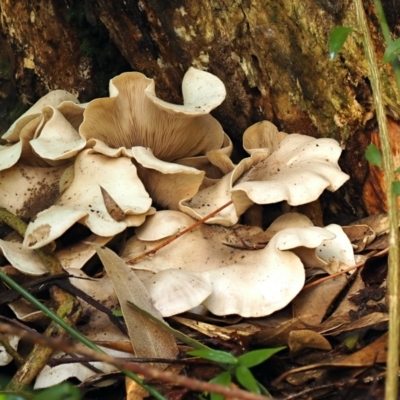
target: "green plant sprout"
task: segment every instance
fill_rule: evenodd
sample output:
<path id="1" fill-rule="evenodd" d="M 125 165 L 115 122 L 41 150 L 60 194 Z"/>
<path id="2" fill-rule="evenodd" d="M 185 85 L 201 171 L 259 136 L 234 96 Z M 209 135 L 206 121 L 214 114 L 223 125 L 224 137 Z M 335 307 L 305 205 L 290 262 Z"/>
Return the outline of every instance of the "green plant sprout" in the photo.
<path id="1" fill-rule="evenodd" d="M 229 386 L 232 380 L 232 377 L 235 376 L 237 381 L 246 389 L 254 393 L 261 394 L 261 392 L 270 396 L 269 392 L 255 379 L 250 369 L 251 368 L 262 363 L 278 352 L 286 348 L 286 346 L 269 349 L 263 349 L 251 351 L 240 356 L 236 357 L 229 353 L 224 351 L 210 349 L 202 350 L 195 350 L 187 352 L 188 355 L 200 357 L 204 359 L 213 361 L 218 364 L 223 365 L 226 370 L 221 373 L 211 380 L 210 382 L 219 384 L 225 386 Z M 210 396 L 211 400 L 222 400 L 223 396 L 211 392 Z"/>
<path id="2" fill-rule="evenodd" d="M 400 172 L 399 170 L 394 170 L 394 162 L 390 144 L 389 132 L 382 93 L 377 61 L 362 0 L 355 0 L 355 7 L 359 32 L 362 36 L 365 54 L 369 68 L 369 75 L 376 111 L 376 115 L 379 128 L 379 135 L 382 148 L 382 155 L 375 145 L 370 145 L 367 150 L 366 156 L 369 161 L 383 170 L 386 183 L 386 194 L 389 219 L 389 261 L 388 280 L 389 318 L 387 369 L 385 387 L 385 399 L 398 399 L 398 376 L 400 339 L 399 335 L 400 317 L 400 281 L 399 277 L 400 269 L 400 257 L 398 223 L 397 197 L 400 193 L 400 182 L 395 180 L 395 174 Z M 393 41 L 383 8 L 380 0 L 373 0 L 377 12 L 378 18 L 386 44 L 386 49 L 382 62 L 391 62 L 393 69 L 398 91 L 400 92 L 400 65 L 398 57 L 400 53 L 400 43 L 399 38 Z M 339 52 L 345 41 L 339 41 L 338 34 L 333 30 L 329 42 L 336 42 L 335 53 Z"/>
<path id="3" fill-rule="evenodd" d="M 276 353 L 286 348 L 285 346 L 251 351 L 240 356 L 236 357 L 227 352 L 213 349 L 205 345 L 174 329 L 164 322 L 158 319 L 132 302 L 128 301 L 129 305 L 148 318 L 157 325 L 173 335 L 177 339 L 189 346 L 193 347 L 195 350 L 186 353 L 189 355 L 200 357 L 214 362 L 221 366 L 225 370 L 210 381 L 212 383 L 227 386 L 231 383 L 233 374 L 239 383 L 246 389 L 254 393 L 260 394 L 262 393 L 270 397 L 268 390 L 261 385 L 254 377 L 249 369 L 262 363 Z M 222 396 L 214 393 L 210 393 L 211 400 L 222 400 Z"/>

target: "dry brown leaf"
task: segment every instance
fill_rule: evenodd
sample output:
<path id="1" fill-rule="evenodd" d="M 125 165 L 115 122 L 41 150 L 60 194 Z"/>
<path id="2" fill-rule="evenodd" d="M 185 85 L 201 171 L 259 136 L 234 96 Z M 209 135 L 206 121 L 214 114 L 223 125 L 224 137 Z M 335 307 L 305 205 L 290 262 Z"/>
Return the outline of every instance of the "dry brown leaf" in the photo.
<path id="1" fill-rule="evenodd" d="M 178 350 L 174 337 L 142 315 L 132 308 L 128 303 L 128 301 L 135 303 L 136 305 L 164 322 L 160 314 L 153 306 L 147 291 L 142 283 L 133 270 L 130 269 L 121 258 L 109 249 L 93 244 L 103 264 L 106 271 L 112 282 L 119 301 L 136 357 L 149 358 L 177 358 Z"/>
<path id="2" fill-rule="evenodd" d="M 342 228 L 343 230 L 349 238 L 353 246 L 356 253 L 362 252 L 367 246 L 375 240 L 376 234 L 374 230 L 364 223 L 363 225 L 359 225 L 343 226 Z"/>
<path id="3" fill-rule="evenodd" d="M 292 353 L 296 353 L 300 352 L 303 348 L 311 348 L 330 351 L 332 347 L 328 340 L 318 333 L 311 330 L 296 330 L 289 333 L 288 345 Z"/>
<path id="4" fill-rule="evenodd" d="M 309 325 L 316 326 L 321 323 L 332 303 L 343 289 L 348 285 L 348 279 L 344 274 L 336 278 L 326 281 L 312 288 L 301 292 L 292 302 L 293 316 L 298 318 L 305 323 Z"/>
<path id="5" fill-rule="evenodd" d="M 180 323 L 209 337 L 215 338 L 219 338 L 223 340 L 231 340 L 234 338 L 242 337 L 246 337 L 256 332 L 260 331 L 260 329 L 254 325 L 247 323 L 245 323 L 223 327 L 218 326 L 190 319 L 179 317 L 172 317 L 173 320 Z"/>

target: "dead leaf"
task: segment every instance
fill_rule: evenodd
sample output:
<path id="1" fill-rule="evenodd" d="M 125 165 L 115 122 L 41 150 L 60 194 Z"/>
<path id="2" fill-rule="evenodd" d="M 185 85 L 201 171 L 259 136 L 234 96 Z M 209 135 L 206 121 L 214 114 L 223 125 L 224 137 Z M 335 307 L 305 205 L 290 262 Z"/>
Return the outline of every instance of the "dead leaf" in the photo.
<path id="1" fill-rule="evenodd" d="M 144 286 L 133 270 L 128 267 L 122 259 L 109 249 L 93 244 L 103 264 L 106 271 L 112 282 L 120 303 L 121 308 L 136 357 L 149 358 L 177 358 L 178 350 L 174 337 L 169 333 L 162 329 L 133 309 L 128 303 L 129 300 L 162 321 L 160 313 L 154 308 L 147 292 Z M 166 368 L 164 364 L 161 368 Z"/>
<path id="2" fill-rule="evenodd" d="M 332 347 L 327 339 L 320 334 L 311 330 L 296 330 L 289 333 L 288 345 L 292 353 L 296 353 L 300 352 L 303 348 L 311 348 L 330 351 Z"/>
<path id="3" fill-rule="evenodd" d="M 346 226 L 342 227 L 343 230 L 349 238 L 353 246 L 356 253 L 363 251 L 367 246 L 375 240 L 376 236 L 375 231 L 365 224 L 361 225 L 356 225 Z"/>
<path id="4" fill-rule="evenodd" d="M 312 288 L 301 292 L 292 302 L 293 316 L 299 318 L 303 322 L 309 325 L 316 326 L 320 324 L 334 301 L 340 293 L 348 284 L 348 279 L 344 274 L 336 278 L 328 280 Z"/>

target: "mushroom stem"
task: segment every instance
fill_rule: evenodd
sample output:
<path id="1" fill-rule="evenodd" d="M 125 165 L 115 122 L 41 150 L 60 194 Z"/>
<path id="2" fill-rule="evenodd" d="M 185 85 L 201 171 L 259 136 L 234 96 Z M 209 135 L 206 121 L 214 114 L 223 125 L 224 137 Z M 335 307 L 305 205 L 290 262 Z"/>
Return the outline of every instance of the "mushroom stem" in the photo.
<path id="1" fill-rule="evenodd" d="M 159 245 L 148 251 L 143 253 L 140 255 L 130 260 L 126 261 L 127 264 L 132 265 L 149 255 L 153 255 L 159 250 L 180 237 L 185 234 L 191 231 L 214 216 L 219 212 L 233 203 L 233 201 L 231 200 L 203 218 L 195 222 L 195 223 L 174 235 L 170 237 Z"/>

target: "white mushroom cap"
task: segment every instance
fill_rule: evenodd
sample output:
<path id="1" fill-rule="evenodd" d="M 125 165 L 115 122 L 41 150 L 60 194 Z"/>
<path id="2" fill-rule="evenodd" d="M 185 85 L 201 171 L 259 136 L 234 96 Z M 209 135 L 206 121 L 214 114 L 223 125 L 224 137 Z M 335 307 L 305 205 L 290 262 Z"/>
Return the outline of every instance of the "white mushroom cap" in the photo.
<path id="1" fill-rule="evenodd" d="M 70 158 L 76 155 L 79 151 L 85 147 L 86 142 L 78 133 L 79 126 L 83 119 L 83 114 L 84 108 L 74 103 L 69 101 L 56 108 L 48 106 L 44 107 L 42 111 L 40 131 L 39 136 L 33 139 L 30 143 L 35 152 L 41 157 L 52 165 L 60 164 L 60 161 Z"/>
<path id="2" fill-rule="evenodd" d="M 148 282 L 148 291 L 152 292 L 152 285 L 157 303 L 167 315 L 187 310 L 195 306 L 195 298 L 200 299 L 207 291 L 207 279 L 198 281 L 197 274 L 207 272 L 212 283 L 212 293 L 202 303 L 212 312 L 219 315 L 235 313 L 246 317 L 267 315 L 287 305 L 299 291 L 303 285 L 305 275 L 303 263 L 291 250 L 300 246 L 315 248 L 327 239 L 331 239 L 336 235 L 323 228 L 310 226 L 284 229 L 276 234 L 263 250 L 242 250 L 226 246 L 227 238 L 236 234 L 235 230 L 217 226 L 203 225 L 177 239 L 151 256 L 141 260 L 134 265 L 134 269 L 151 271 L 156 274 L 144 280 Z M 132 259 L 146 251 L 151 250 L 164 240 L 143 241 L 135 237 L 127 242 L 122 258 L 126 260 Z M 177 224 L 173 219 L 168 218 L 170 211 L 159 212 L 155 221 L 146 221 L 141 229 L 145 230 L 147 239 L 150 235 L 146 225 L 156 231 L 158 226 L 164 225 L 173 227 L 168 233 L 175 231 Z M 164 307 L 161 300 L 173 298 L 179 289 L 180 303 L 172 303 L 169 299 Z M 185 293 L 181 285 L 192 288 L 189 292 L 200 291 L 196 295 L 192 293 Z M 196 279 L 190 274 L 185 272 L 196 272 Z M 172 283 L 175 275 L 180 282 Z"/>
<path id="3" fill-rule="evenodd" d="M 291 205 L 299 205 L 308 203 L 317 199 L 325 189 L 335 191 L 348 180 L 349 176 L 341 171 L 337 163 L 341 150 L 339 145 L 334 139 L 315 139 L 306 135 L 292 134 L 281 141 L 279 148 L 263 161 L 255 165 L 239 179 L 235 182 L 231 191 L 233 202 L 241 200 L 245 195 L 255 203 L 260 204 L 271 204 L 286 200 Z"/>
<path id="4" fill-rule="evenodd" d="M 135 231 L 137 238 L 142 241 L 154 241 L 169 237 L 181 231 L 193 224 L 194 220 L 190 217 L 182 212 L 170 210 L 163 211 L 160 211 L 147 218 L 146 223 L 136 228 Z"/>
<path id="5" fill-rule="evenodd" d="M 23 248 L 22 243 L 0 240 L 0 249 L 4 256 L 9 262 L 13 267 L 24 274 L 34 276 L 40 276 L 45 274 L 49 272 L 43 263 L 36 254 L 33 250 Z"/>
<path id="6" fill-rule="evenodd" d="M 72 183 L 62 194 L 54 206 L 38 214 L 36 219 L 28 225 L 23 245 L 28 248 L 39 248 L 57 238 L 77 221 L 84 223 L 92 232 L 102 236 L 112 236 L 122 231 L 128 226 L 133 226 L 136 222 L 141 224 L 148 212 L 154 213 L 150 208 L 151 200 L 144 188 L 136 173 L 136 168 L 128 157 L 111 158 L 98 154 L 93 154 L 91 149 L 87 149 L 80 152 L 75 161 L 75 171 Z M 117 220 L 109 213 L 102 189 L 106 191 L 116 206 L 126 217 L 121 220 Z"/>
<path id="7" fill-rule="evenodd" d="M 166 317 L 178 314 L 189 310 L 199 305 L 211 294 L 213 289 L 209 273 L 207 272 L 198 272 L 175 269 L 170 269 L 161 271 L 142 281 L 152 300 L 154 307 L 160 312 L 162 316 Z"/>
<path id="8" fill-rule="evenodd" d="M 305 273 L 304 267 L 299 257 L 289 250 L 297 246 L 315 247 L 327 238 L 332 236 L 322 228 L 310 227 L 306 228 L 299 228 L 285 229 L 277 233 L 264 249 L 255 251 L 244 257 L 252 259 L 251 265 L 243 265 L 237 264 L 215 269 L 209 271 L 213 287 L 212 293 L 203 303 L 211 312 L 217 315 L 239 314 L 244 317 L 258 317 L 268 315 L 286 306 L 299 292 L 304 285 Z"/>
<path id="9" fill-rule="evenodd" d="M 226 96 L 225 86 L 221 80 L 212 74 L 192 67 L 191 66 L 184 76 L 182 84 L 183 105 L 177 105 L 166 102 L 158 98 L 155 93 L 155 85 L 153 80 L 145 90 L 146 96 L 161 109 L 175 114 L 192 115 L 203 115 L 211 111 L 222 103 Z"/>

